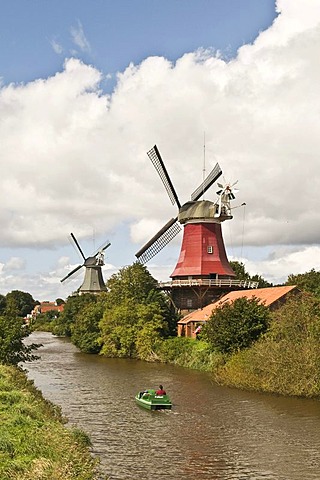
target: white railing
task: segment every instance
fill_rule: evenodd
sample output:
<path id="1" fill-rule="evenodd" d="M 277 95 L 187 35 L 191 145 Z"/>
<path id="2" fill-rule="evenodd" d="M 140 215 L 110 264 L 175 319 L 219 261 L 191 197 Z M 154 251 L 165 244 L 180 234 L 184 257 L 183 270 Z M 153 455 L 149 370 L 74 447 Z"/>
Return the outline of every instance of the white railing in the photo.
<path id="1" fill-rule="evenodd" d="M 229 287 L 233 287 L 249 289 L 253 289 L 258 287 L 258 282 L 254 281 L 241 280 L 229 279 L 188 279 L 184 280 L 175 280 L 167 282 L 159 282 L 158 284 L 160 288 L 174 287 L 197 286 L 206 286 Z"/>

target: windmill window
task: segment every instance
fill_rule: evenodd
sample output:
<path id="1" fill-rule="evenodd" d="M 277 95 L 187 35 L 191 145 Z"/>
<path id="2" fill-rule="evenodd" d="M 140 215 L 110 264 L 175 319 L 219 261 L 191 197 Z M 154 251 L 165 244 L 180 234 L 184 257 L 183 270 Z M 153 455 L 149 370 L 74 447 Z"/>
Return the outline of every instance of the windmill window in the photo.
<path id="1" fill-rule="evenodd" d="M 192 299 L 187 299 L 187 308 L 191 308 L 192 306 Z"/>
<path id="2" fill-rule="evenodd" d="M 208 254 L 212 254 L 213 252 L 213 246 L 209 245 L 208 247 L 207 245 L 207 252 Z"/>

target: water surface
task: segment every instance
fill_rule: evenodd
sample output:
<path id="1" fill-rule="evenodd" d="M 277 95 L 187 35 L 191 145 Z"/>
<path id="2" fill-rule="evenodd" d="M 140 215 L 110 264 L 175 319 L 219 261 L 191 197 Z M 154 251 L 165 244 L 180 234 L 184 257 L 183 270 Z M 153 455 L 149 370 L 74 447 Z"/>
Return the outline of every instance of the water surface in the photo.
<path id="1" fill-rule="evenodd" d="M 41 390 L 46 398 L 61 406 L 70 423 L 83 429 L 90 435 L 93 445 L 93 453 L 100 457 L 102 470 L 111 480 L 150 479 L 161 473 L 162 478 L 173 480 L 303 480 L 320 479 L 320 402 L 316 401 L 259 394 L 221 387 L 214 384 L 208 374 L 172 366 L 125 359 L 111 359 L 81 353 L 67 339 L 55 337 L 48 333 L 36 332 L 27 341 L 44 344 L 38 352 L 42 359 L 25 365 L 29 376 Z M 157 387 L 161 382 L 174 403 L 171 411 L 151 412 L 143 409 L 135 404 L 134 397 L 138 390 Z"/>

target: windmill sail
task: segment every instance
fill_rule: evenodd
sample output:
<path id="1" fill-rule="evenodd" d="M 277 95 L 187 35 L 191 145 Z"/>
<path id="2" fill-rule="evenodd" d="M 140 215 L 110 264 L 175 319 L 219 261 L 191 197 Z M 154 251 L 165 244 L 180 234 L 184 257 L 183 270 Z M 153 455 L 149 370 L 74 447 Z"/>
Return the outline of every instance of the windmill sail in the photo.
<path id="1" fill-rule="evenodd" d="M 80 252 L 81 255 L 84 260 L 86 260 L 85 256 L 75 236 L 72 232 L 70 235 L 74 242 Z"/>
<path id="2" fill-rule="evenodd" d="M 85 292 L 97 292 L 105 290 L 105 286 L 101 272 L 101 268 L 104 264 L 104 251 L 112 244 L 108 241 L 96 251 L 97 252 L 92 255 L 86 258 L 74 234 L 72 232 L 70 235 L 73 241 L 80 253 L 84 261 L 83 264 L 79 265 L 65 276 L 60 282 L 63 282 L 75 274 L 79 270 L 83 267 L 85 267 L 85 278 L 83 283 L 81 287 L 80 286 L 80 291 Z"/>
<path id="3" fill-rule="evenodd" d="M 170 178 L 164 164 L 159 151 L 156 145 L 150 150 L 147 154 L 152 162 L 160 177 L 167 191 L 169 197 L 173 205 L 176 203 L 179 209 L 181 205 Z"/>
<path id="4" fill-rule="evenodd" d="M 168 244 L 181 230 L 181 228 L 178 222 L 178 217 L 171 219 L 163 228 L 140 249 L 135 255 L 140 263 L 146 263 Z M 177 204 L 179 210 L 181 210 L 181 205 L 168 173 L 166 169 L 158 149 L 156 145 L 146 153 L 148 155 L 158 173 L 166 189 L 172 204 Z M 200 197 L 219 177 L 222 173 L 220 167 L 217 163 L 213 169 L 204 181 L 195 191 L 191 196 L 192 201 L 197 201 Z"/>
<path id="5" fill-rule="evenodd" d="M 192 193 L 191 198 L 192 201 L 197 201 L 210 187 L 222 174 L 222 171 L 218 163 L 215 166 L 206 178 L 198 188 Z"/>
<path id="6" fill-rule="evenodd" d="M 63 282 L 73 275 L 85 265 L 78 265 L 75 269 L 68 273 L 64 278 L 60 280 L 61 284 Z"/>
<path id="7" fill-rule="evenodd" d="M 167 245 L 181 230 L 181 228 L 177 221 L 177 217 L 171 219 L 162 229 L 137 252 L 135 256 L 137 257 L 139 262 L 143 264 L 146 263 Z"/>

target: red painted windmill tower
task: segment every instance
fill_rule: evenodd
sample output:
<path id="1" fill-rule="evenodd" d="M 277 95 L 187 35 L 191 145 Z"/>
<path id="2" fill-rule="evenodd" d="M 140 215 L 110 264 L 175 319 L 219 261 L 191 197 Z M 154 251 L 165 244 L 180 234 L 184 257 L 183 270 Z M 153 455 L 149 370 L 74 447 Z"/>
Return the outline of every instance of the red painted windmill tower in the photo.
<path id="1" fill-rule="evenodd" d="M 230 201 L 235 198 L 233 185 L 222 185 L 218 183 L 220 189 L 217 193 L 219 199 L 215 202 L 200 199 L 222 174 L 221 167 L 217 164 L 203 182 L 191 195 L 191 200 L 181 205 L 157 147 L 155 146 L 147 153 L 157 171 L 173 204 L 178 206 L 178 216 L 172 219 L 143 247 L 135 255 L 141 263 L 146 263 L 171 241 L 181 230 L 179 223 L 184 226 L 183 239 L 179 259 L 173 272 L 170 276 L 173 280 L 165 284 L 160 284 L 161 288 L 169 293 L 175 307 L 182 312 L 201 308 L 217 299 L 224 292 L 245 286 L 235 279 L 235 274 L 228 261 L 222 235 L 221 222 L 232 219 Z"/>

